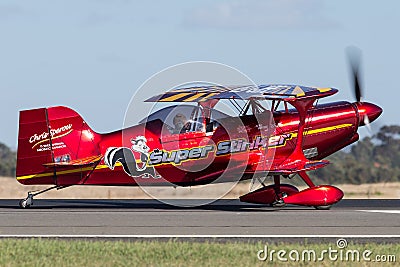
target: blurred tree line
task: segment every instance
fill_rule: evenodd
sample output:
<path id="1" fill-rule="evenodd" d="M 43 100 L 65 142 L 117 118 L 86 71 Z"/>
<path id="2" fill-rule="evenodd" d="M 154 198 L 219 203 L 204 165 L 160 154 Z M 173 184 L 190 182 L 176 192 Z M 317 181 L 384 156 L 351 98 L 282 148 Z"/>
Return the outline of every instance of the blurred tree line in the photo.
<path id="1" fill-rule="evenodd" d="M 0 142 L 0 176 L 6 176 L 15 177 L 16 165 L 16 153 L 4 144 Z"/>
<path id="2" fill-rule="evenodd" d="M 400 126 L 394 125 L 392 126 L 383 126 L 378 133 L 370 137 L 366 137 L 352 145 L 349 152 L 340 151 L 326 158 L 332 163 L 326 167 L 311 173 L 316 182 L 324 184 L 335 184 L 346 183 L 357 184 L 383 182 L 391 182 L 400 181 Z"/>

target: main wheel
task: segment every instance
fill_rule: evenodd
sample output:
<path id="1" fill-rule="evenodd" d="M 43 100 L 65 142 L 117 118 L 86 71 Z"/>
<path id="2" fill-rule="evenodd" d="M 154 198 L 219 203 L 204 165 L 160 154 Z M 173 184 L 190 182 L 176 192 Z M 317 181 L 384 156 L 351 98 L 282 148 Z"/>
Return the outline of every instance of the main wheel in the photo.
<path id="1" fill-rule="evenodd" d="M 284 207 L 286 205 L 282 199 L 278 199 L 280 200 L 277 200 L 270 204 L 272 207 L 278 207 L 276 208 Z"/>
<path id="2" fill-rule="evenodd" d="M 324 206 L 314 206 L 315 209 L 320 210 L 329 210 L 331 207 L 331 205 L 326 205 Z"/>

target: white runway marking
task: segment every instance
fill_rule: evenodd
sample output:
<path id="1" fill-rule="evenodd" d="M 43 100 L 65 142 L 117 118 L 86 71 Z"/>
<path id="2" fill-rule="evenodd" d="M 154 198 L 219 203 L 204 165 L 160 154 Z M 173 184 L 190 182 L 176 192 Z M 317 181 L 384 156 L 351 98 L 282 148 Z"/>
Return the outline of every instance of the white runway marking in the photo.
<path id="1" fill-rule="evenodd" d="M 396 214 L 400 214 L 400 210 L 357 210 L 359 211 L 366 212 L 377 213 L 381 213 Z"/>

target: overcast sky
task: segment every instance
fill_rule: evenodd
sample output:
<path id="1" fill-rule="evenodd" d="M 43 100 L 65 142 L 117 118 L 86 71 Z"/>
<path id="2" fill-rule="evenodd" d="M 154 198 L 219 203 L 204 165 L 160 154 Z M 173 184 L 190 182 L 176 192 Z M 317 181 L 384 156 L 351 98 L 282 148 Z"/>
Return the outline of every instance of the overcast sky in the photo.
<path id="1" fill-rule="evenodd" d="M 337 95 L 323 101 L 354 100 L 350 87 L 345 51 L 346 46 L 354 45 L 362 49 L 365 92 L 365 100 L 378 104 L 384 108 L 384 115 L 372 127 L 376 129 L 384 124 L 399 124 L 398 113 L 400 63 L 400 1 L 324 0 L 208 1 L 176 1 L 84 0 L 53 1 L 37 0 L 14 1 L 2 0 L 0 4 L 0 86 L 2 99 L 0 108 L 1 116 L 0 141 L 16 149 L 19 110 L 56 105 L 65 105 L 77 110 L 95 131 L 104 132 L 121 129 L 126 109 L 133 94 L 149 77 L 167 67 L 189 61 L 213 61 L 229 65 L 243 72 L 257 83 L 286 83 L 336 88 L 341 89 Z"/>

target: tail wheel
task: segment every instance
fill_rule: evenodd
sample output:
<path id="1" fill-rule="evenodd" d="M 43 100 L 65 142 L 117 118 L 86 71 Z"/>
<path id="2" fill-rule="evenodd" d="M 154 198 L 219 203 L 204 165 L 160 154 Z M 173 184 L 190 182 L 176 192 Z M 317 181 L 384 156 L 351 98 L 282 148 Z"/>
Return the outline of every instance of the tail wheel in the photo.
<path id="1" fill-rule="evenodd" d="M 29 203 L 28 199 L 21 199 L 19 202 L 19 207 L 21 208 L 25 208 L 23 209 L 28 208 L 31 206 L 31 203 Z"/>
<path id="2" fill-rule="evenodd" d="M 32 192 L 28 192 L 28 194 L 27 198 L 23 199 L 22 198 L 19 202 L 19 207 L 22 208 L 29 208 L 32 204 L 33 206 L 33 198 L 34 194 Z"/>

